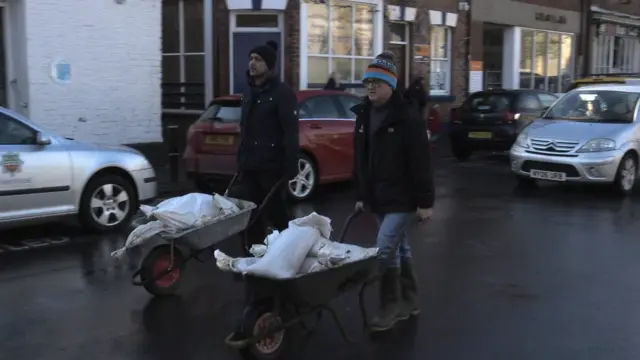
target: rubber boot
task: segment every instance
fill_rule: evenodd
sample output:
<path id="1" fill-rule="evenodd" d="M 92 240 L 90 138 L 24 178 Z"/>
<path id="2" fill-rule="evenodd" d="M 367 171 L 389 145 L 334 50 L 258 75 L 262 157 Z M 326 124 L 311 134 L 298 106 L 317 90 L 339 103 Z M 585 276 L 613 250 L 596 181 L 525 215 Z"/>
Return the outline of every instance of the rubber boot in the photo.
<path id="1" fill-rule="evenodd" d="M 398 315 L 400 308 L 400 286 L 399 282 L 400 270 L 399 268 L 387 268 L 381 277 L 380 282 L 380 302 L 381 308 L 379 314 L 371 320 L 370 325 L 372 331 L 385 331 L 391 329 L 398 320 Z"/>
<path id="2" fill-rule="evenodd" d="M 419 306 L 418 289 L 416 276 L 411 263 L 411 259 L 401 259 L 400 278 L 401 300 L 400 311 L 398 317 L 399 320 L 406 320 L 412 315 L 418 315 L 420 312 Z"/>

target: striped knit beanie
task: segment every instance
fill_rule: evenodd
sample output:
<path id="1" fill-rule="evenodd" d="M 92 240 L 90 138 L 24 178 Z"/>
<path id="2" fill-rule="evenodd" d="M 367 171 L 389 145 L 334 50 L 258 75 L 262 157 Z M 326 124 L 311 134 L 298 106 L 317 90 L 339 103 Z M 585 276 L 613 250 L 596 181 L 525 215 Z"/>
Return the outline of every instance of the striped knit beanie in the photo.
<path id="1" fill-rule="evenodd" d="M 389 84 L 394 91 L 397 86 L 397 70 L 395 64 L 395 55 L 389 51 L 385 51 L 378 55 L 367 68 L 364 73 L 363 82 L 366 82 L 367 79 L 374 79 L 381 80 Z"/>

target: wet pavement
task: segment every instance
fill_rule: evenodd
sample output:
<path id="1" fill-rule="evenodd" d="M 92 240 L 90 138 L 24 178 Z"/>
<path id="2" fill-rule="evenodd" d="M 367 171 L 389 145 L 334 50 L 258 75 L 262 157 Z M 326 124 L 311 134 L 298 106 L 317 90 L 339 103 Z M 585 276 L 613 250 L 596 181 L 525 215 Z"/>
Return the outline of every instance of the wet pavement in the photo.
<path id="1" fill-rule="evenodd" d="M 640 271 L 640 244 L 636 211 L 640 211 L 639 196 L 621 200 L 601 188 L 550 186 L 527 192 L 516 190 L 505 159 L 489 157 L 462 164 L 443 160 L 437 171 L 438 194 L 434 218 L 427 224 L 413 228 L 413 252 L 420 280 L 422 313 L 418 319 L 403 323 L 393 332 L 354 345 L 345 343 L 328 315 L 324 317 L 310 337 L 296 339 L 294 360 L 334 359 L 473 360 L 640 359 L 640 311 L 640 286 L 636 276 Z M 71 223 L 3 231 L 0 260 L 0 359 L 23 360 L 91 360 L 238 359 L 237 353 L 222 342 L 243 310 L 243 286 L 215 268 L 214 262 L 189 262 L 178 297 L 156 300 L 142 289 L 130 285 L 131 274 L 140 256 L 134 252 L 129 260 L 114 261 L 109 254 L 124 243 L 125 235 L 86 236 Z M 313 203 L 298 205 L 298 216 L 316 211 L 331 218 L 337 231 L 353 206 L 348 184 L 325 188 Z M 348 294 L 332 303 L 351 337 L 362 338 L 356 294 Z M 375 232 L 372 218 L 358 218 L 348 235 L 347 242 L 371 245 Z M 233 254 L 235 247 L 232 238 L 221 247 Z M 366 296 L 371 309 L 376 303 L 373 290 Z"/>

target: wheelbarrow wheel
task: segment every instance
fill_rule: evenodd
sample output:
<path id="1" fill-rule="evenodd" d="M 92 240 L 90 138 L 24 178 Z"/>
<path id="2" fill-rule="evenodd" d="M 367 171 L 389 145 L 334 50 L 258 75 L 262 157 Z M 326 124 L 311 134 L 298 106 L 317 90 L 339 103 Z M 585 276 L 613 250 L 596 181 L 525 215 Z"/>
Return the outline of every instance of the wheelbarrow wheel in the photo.
<path id="1" fill-rule="evenodd" d="M 240 350 L 241 354 L 245 359 L 266 360 L 270 360 L 277 359 L 284 355 L 289 348 L 290 341 L 287 333 L 287 329 L 283 329 L 255 343 L 249 344 L 247 347 Z M 258 335 L 269 328 L 273 328 L 282 324 L 282 319 L 274 313 L 270 307 L 264 306 L 251 306 L 245 310 L 242 323 L 242 330 L 244 337 L 249 338 Z"/>
<path id="2" fill-rule="evenodd" d="M 171 271 L 161 276 L 172 264 L 171 253 L 171 245 L 160 245 L 151 250 L 142 263 L 140 274 L 140 278 L 145 289 L 150 293 L 156 296 L 162 296 L 173 295 L 179 287 L 182 273 L 185 263 L 184 255 L 175 247 L 173 251 L 173 266 Z"/>

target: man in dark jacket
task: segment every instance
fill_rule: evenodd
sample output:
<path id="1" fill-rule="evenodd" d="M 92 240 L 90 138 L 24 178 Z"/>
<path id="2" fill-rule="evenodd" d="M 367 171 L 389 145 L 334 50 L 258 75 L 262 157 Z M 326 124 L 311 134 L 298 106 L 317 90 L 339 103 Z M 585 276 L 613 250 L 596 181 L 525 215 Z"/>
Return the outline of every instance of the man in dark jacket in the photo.
<path id="1" fill-rule="evenodd" d="M 281 231 L 286 228 L 290 219 L 290 213 L 286 203 L 286 188 L 288 181 L 296 177 L 298 173 L 299 135 L 297 98 L 294 91 L 288 86 L 280 81 L 275 70 L 277 54 L 277 44 L 269 41 L 267 44 L 258 46 L 250 51 L 248 76 L 249 88 L 243 93 L 240 138 L 237 158 L 238 166 L 238 175 L 229 196 L 251 201 L 260 205 L 273 187 L 280 186 L 261 212 L 262 218 Z M 255 225 L 246 230 L 250 244 L 264 241 L 266 225 L 264 221 L 256 221 Z"/>
<path id="2" fill-rule="evenodd" d="M 354 175 L 357 198 L 356 209 L 368 209 L 377 216 L 379 223 L 377 239 L 381 269 L 380 297 L 381 307 L 380 313 L 371 320 L 372 331 L 380 331 L 390 329 L 398 321 L 419 313 L 416 278 L 412 267 L 410 246 L 407 234 L 408 227 L 418 214 L 420 220 L 431 218 L 434 201 L 434 192 L 427 135 L 414 105 L 396 90 L 397 76 L 392 54 L 385 52 L 377 57 L 366 70 L 363 80 L 367 89 L 367 98 L 357 111 L 354 138 Z"/>

